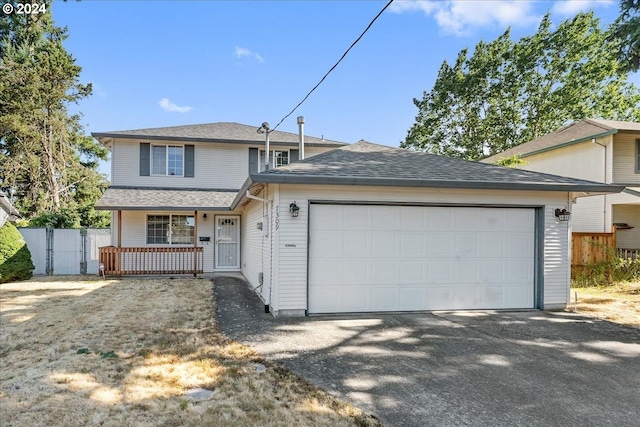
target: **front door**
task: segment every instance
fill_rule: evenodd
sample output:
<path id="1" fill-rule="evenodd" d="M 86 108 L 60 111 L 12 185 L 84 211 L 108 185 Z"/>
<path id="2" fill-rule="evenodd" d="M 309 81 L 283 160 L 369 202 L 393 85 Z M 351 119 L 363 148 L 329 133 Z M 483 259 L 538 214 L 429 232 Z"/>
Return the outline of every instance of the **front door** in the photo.
<path id="1" fill-rule="evenodd" d="M 239 232 L 240 218 L 237 216 L 216 216 L 215 245 L 215 269 L 240 269 L 240 236 Z"/>

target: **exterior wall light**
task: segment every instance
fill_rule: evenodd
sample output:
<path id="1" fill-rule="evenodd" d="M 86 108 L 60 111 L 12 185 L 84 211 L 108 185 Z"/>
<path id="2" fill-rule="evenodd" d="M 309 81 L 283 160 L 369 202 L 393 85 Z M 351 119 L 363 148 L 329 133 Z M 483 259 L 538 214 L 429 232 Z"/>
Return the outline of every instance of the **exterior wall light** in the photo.
<path id="1" fill-rule="evenodd" d="M 207 221 L 207 213 L 204 213 L 202 219 L 203 217 L 203 221 Z"/>
<path id="2" fill-rule="evenodd" d="M 555 209 L 555 216 L 561 221 L 568 221 L 570 217 L 571 213 L 565 209 Z"/>
<path id="3" fill-rule="evenodd" d="M 297 205 L 295 201 L 289 205 L 289 212 L 290 212 L 292 217 L 298 217 L 299 212 L 300 208 Z"/>

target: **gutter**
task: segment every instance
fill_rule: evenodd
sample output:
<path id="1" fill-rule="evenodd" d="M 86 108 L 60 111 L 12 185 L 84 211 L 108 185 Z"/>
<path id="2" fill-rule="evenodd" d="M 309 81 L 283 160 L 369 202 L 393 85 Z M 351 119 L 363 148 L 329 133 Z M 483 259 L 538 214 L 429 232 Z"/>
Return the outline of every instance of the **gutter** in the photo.
<path id="1" fill-rule="evenodd" d="M 555 145 L 534 151 L 524 154 L 519 155 L 520 158 L 523 158 L 553 150 L 589 141 L 606 136 L 617 134 L 619 131 L 617 128 L 612 130 L 597 134 L 581 138 L 567 142 Z"/>

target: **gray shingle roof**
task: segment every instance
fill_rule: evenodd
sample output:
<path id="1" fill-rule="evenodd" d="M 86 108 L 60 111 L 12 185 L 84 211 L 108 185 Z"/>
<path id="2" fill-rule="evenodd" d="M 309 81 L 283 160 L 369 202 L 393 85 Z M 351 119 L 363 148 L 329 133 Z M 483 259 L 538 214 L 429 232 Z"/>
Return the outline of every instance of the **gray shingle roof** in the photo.
<path id="1" fill-rule="evenodd" d="M 114 187 L 107 188 L 103 195 L 96 204 L 95 208 L 105 210 L 190 210 L 228 210 L 237 193 L 237 190 L 212 190 L 190 189 L 145 188 L 123 187 Z"/>
<path id="2" fill-rule="evenodd" d="M 246 143 L 253 144 L 263 144 L 265 140 L 265 135 L 257 133 L 258 125 L 253 126 L 229 122 L 219 122 L 213 123 L 131 130 L 92 133 L 93 137 L 99 140 L 106 138 L 148 139 L 163 140 L 186 141 Z M 270 142 L 276 144 L 298 144 L 298 134 L 279 131 L 271 131 Z M 342 142 L 313 137 L 305 135 L 305 144 L 311 146 L 342 146 L 347 144 Z"/>
<path id="3" fill-rule="evenodd" d="M 363 140 L 355 144 L 343 147 L 285 166 L 256 174 L 251 174 L 250 180 L 254 183 L 292 183 L 399 186 L 420 187 L 508 189 L 572 191 L 595 192 L 621 192 L 623 187 L 535 172 L 486 164 L 374 144 Z"/>
<path id="4" fill-rule="evenodd" d="M 640 123 L 599 119 L 587 119 L 573 123 L 558 130 L 528 142 L 522 144 L 482 160 L 485 163 L 493 163 L 501 158 L 510 157 L 516 155 L 524 157 L 533 153 L 550 149 L 570 143 L 576 143 L 588 140 L 596 136 L 604 136 L 610 134 L 614 134 L 620 131 L 636 131 L 640 132 Z"/>

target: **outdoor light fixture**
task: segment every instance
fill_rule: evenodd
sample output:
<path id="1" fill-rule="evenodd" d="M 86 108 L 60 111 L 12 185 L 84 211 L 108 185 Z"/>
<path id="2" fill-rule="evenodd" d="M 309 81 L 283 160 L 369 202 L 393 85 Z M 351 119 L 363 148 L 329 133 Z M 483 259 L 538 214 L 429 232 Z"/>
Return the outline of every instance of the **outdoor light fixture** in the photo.
<path id="1" fill-rule="evenodd" d="M 289 212 L 291 213 L 292 217 L 298 217 L 299 212 L 300 208 L 297 205 L 295 201 L 289 205 Z"/>
<path id="2" fill-rule="evenodd" d="M 570 217 L 571 213 L 565 209 L 556 209 L 555 212 L 555 216 L 561 221 L 568 221 Z"/>
<path id="3" fill-rule="evenodd" d="M 207 221 L 207 213 L 204 213 L 203 216 L 203 221 Z"/>

